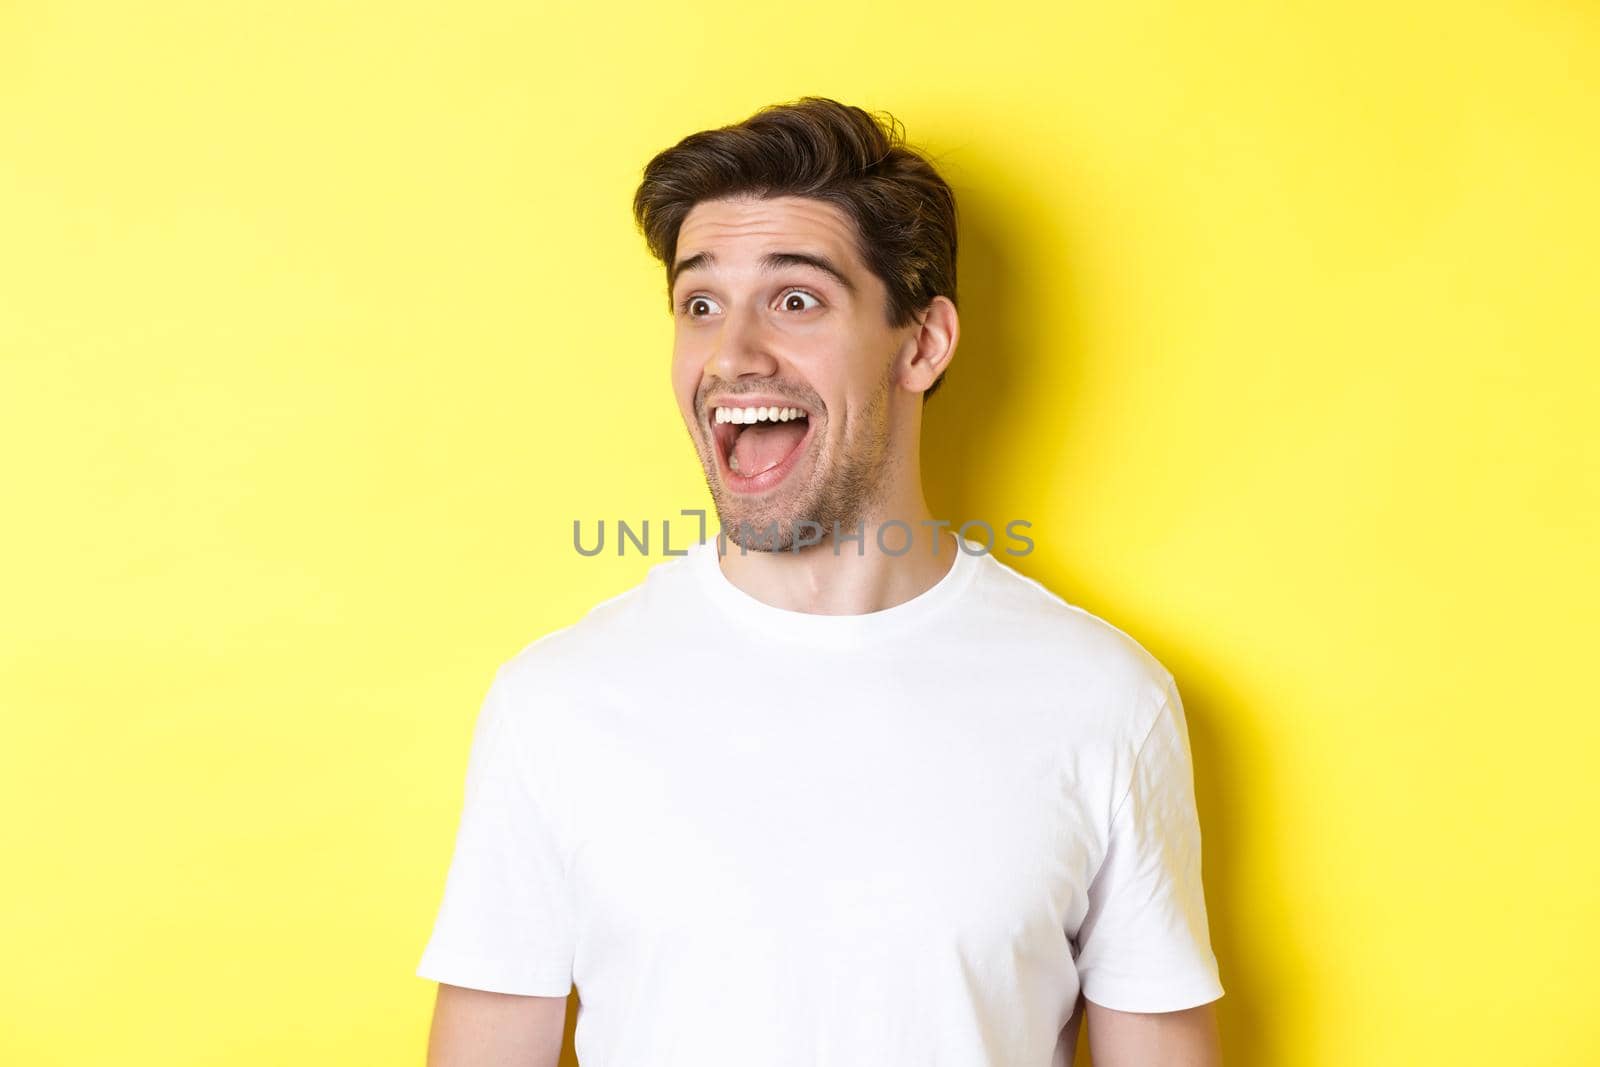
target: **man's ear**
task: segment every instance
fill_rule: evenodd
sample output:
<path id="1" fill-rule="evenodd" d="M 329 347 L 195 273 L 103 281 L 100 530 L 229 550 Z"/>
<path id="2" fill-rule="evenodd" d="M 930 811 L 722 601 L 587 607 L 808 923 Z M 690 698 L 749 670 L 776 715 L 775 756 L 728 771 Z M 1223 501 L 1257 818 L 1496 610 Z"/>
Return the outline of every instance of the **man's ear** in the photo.
<path id="1" fill-rule="evenodd" d="M 919 317 L 917 328 L 903 350 L 897 376 L 901 387 L 914 392 L 925 392 L 942 374 L 953 357 L 959 338 L 959 319 L 956 307 L 946 296 L 935 296 Z"/>

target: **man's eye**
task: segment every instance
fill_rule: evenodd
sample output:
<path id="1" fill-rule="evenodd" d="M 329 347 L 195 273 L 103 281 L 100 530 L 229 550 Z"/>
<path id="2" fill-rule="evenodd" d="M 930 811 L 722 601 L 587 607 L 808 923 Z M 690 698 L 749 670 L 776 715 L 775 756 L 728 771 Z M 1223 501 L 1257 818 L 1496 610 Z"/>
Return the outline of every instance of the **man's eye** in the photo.
<path id="1" fill-rule="evenodd" d="M 810 293 L 800 290 L 791 290 L 781 298 L 781 305 L 785 311 L 803 311 L 815 306 L 820 306 L 820 301 Z M 814 302 L 809 305 L 805 304 L 804 299 Z"/>
<path id="2" fill-rule="evenodd" d="M 692 318 L 697 318 L 709 313 L 706 308 L 717 308 L 715 302 L 706 297 L 697 295 L 685 299 L 680 305 L 680 310 Z"/>

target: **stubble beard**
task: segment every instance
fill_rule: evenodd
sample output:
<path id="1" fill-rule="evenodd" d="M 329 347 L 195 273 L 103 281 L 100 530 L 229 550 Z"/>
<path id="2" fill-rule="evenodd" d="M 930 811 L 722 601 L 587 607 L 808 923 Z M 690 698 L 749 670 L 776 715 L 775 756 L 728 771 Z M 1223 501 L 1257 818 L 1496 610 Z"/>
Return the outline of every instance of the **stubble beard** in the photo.
<path id="1" fill-rule="evenodd" d="M 741 498 L 722 487 L 714 453 L 696 441 L 719 522 L 729 541 L 748 552 L 793 551 L 797 538 L 803 535 L 808 542 L 829 544 L 836 530 L 842 535 L 853 535 L 866 515 L 879 503 L 884 483 L 890 472 L 888 412 L 892 373 L 856 422 L 861 432 L 845 439 L 840 460 L 814 478 L 796 498 L 759 503 Z M 873 531 L 864 531 L 864 537 L 873 537 Z M 785 485 L 784 492 L 791 495 L 794 491 Z M 815 526 L 803 525 L 808 518 Z M 777 536 L 770 536 L 772 526 Z"/>

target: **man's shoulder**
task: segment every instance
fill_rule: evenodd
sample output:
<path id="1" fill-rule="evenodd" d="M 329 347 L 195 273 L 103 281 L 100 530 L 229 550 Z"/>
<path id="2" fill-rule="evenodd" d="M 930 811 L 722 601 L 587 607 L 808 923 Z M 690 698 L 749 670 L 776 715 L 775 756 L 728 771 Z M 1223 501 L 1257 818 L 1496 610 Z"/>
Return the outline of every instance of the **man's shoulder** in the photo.
<path id="1" fill-rule="evenodd" d="M 574 621 L 528 641 L 501 665 L 498 672 L 514 686 L 536 685 L 546 687 L 567 682 L 581 683 L 615 674 L 620 667 L 646 653 L 661 637 L 686 596 L 693 594 L 689 557 L 675 556 L 653 564 L 639 582 L 597 603 Z"/>
<path id="2" fill-rule="evenodd" d="M 1145 645 L 1125 629 L 1061 595 L 1040 580 L 1024 574 L 993 554 L 986 556 L 974 599 L 974 621 L 1002 648 L 1013 669 L 1034 678 L 1047 687 L 1082 698 L 1082 703 L 1104 708 L 1122 708 L 1135 715 L 1148 714 L 1174 680 L 1170 671 Z"/>

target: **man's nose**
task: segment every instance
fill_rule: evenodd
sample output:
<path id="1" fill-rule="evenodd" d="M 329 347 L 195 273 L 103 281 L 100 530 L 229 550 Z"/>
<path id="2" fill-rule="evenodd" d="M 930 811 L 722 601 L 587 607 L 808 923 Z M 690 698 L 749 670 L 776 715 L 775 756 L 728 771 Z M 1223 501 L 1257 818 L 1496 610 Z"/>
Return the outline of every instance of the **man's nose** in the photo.
<path id="1" fill-rule="evenodd" d="M 719 377 L 730 380 L 745 375 L 771 376 L 776 371 L 778 364 L 771 348 L 771 333 L 760 311 L 736 307 L 726 314 L 710 363 L 712 371 Z"/>

